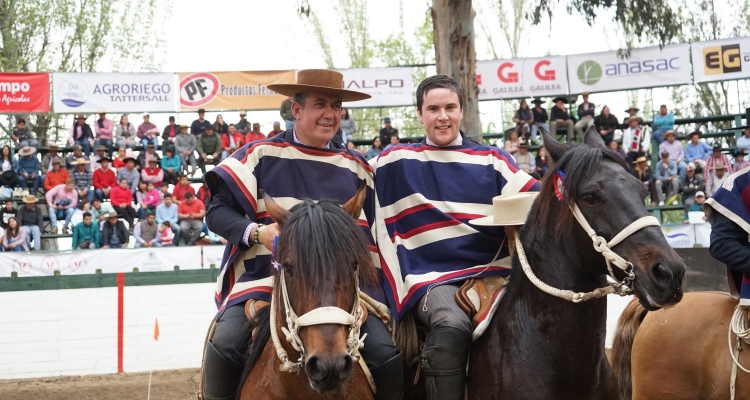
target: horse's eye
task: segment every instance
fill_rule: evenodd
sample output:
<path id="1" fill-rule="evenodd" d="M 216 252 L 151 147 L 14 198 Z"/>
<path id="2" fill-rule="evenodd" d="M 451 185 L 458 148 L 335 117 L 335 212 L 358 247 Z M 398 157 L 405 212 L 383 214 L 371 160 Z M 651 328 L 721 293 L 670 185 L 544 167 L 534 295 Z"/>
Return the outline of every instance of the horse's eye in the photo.
<path id="1" fill-rule="evenodd" d="M 282 266 L 288 275 L 293 275 L 293 268 L 292 264 L 285 262 Z"/>
<path id="2" fill-rule="evenodd" d="M 593 194 L 585 194 L 581 196 L 581 199 L 585 202 L 590 205 L 594 205 L 594 204 L 598 203 L 599 200 L 597 196 Z"/>

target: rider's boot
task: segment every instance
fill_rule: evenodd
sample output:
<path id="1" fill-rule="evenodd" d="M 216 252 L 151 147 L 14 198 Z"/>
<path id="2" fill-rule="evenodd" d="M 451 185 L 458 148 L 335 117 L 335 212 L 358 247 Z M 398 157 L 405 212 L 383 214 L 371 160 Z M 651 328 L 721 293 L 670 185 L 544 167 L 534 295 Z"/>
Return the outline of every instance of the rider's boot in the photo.
<path id="1" fill-rule="evenodd" d="M 387 361 L 379 367 L 371 371 L 372 376 L 377 390 L 374 399 L 377 400 L 400 400 L 403 398 L 404 384 L 404 365 L 403 356 L 400 352 L 398 355 Z"/>
<path id="2" fill-rule="evenodd" d="M 235 400 L 240 377 L 242 370 L 236 368 L 223 356 L 217 351 L 211 341 L 206 342 L 206 351 L 204 365 L 204 370 L 203 383 L 204 381 L 203 396 L 203 400 Z"/>
<path id="3" fill-rule="evenodd" d="M 466 374 L 466 365 L 471 343 L 471 334 L 458 329 L 449 327 L 436 327 L 428 334 L 423 348 L 421 360 L 426 386 L 428 400 L 463 400 L 465 396 Z"/>

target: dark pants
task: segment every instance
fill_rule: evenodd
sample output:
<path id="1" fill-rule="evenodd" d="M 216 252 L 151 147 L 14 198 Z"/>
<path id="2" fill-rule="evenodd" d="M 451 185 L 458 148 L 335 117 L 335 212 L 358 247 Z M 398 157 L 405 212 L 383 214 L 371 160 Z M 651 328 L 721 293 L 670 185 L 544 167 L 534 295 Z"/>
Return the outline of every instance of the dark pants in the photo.
<path id="1" fill-rule="evenodd" d="M 171 172 L 166 171 L 168 170 L 163 170 L 163 184 L 170 184 L 175 185 L 177 184 L 179 180 L 178 176 L 179 170 L 174 170 Z"/>
<path id="2" fill-rule="evenodd" d="M 198 161 L 198 165 L 202 173 L 205 175 L 206 171 L 206 161 L 201 157 L 200 157 L 196 160 Z M 215 166 L 219 164 L 221 160 L 220 159 L 218 156 L 212 160 L 214 161 L 208 164 L 210 164 Z"/>
<path id="3" fill-rule="evenodd" d="M 133 223 L 136 216 L 136 212 L 133 207 L 129 206 L 124 208 L 112 206 L 116 213 L 122 215 L 122 218 L 128 223 L 129 227 L 133 228 Z"/>
<path id="4" fill-rule="evenodd" d="M 634 163 L 637 158 L 646 156 L 645 152 L 634 152 L 630 151 L 632 152 L 628 152 L 626 156 L 627 164 L 633 168 Z"/>

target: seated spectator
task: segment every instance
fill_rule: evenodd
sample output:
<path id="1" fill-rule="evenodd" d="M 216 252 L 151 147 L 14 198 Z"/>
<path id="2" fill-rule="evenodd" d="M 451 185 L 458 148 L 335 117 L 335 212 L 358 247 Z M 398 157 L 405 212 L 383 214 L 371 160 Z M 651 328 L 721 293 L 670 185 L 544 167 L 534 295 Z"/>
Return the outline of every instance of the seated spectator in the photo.
<path id="1" fill-rule="evenodd" d="M 204 109 L 200 109 L 197 111 L 198 119 L 194 120 L 191 125 L 191 134 L 197 137 L 204 133 L 206 127 L 211 126 L 212 128 L 212 124 L 208 120 L 204 119 L 205 111 Z"/>
<path id="2" fill-rule="evenodd" d="M 689 142 L 685 148 L 685 160 L 688 162 L 693 162 L 696 166 L 702 170 L 705 169 L 707 159 L 711 156 L 712 150 L 710 146 L 704 142 L 700 140 L 702 133 L 699 131 L 694 131 L 688 135 Z"/>
<path id="3" fill-rule="evenodd" d="M 13 142 L 18 144 L 16 146 L 20 148 L 28 146 L 38 149 L 38 142 L 34 135 L 33 131 L 26 125 L 26 120 L 20 117 L 17 121 L 16 129 L 13 130 L 12 135 Z"/>
<path id="4" fill-rule="evenodd" d="M 703 212 L 703 205 L 706 199 L 704 191 L 698 191 L 695 195 L 695 200 L 687 209 L 683 221 L 684 225 L 689 223 L 689 212 Z M 707 219 L 705 215 L 703 215 L 703 220 L 706 221 Z"/>
<path id="5" fill-rule="evenodd" d="M 235 124 L 228 125 L 228 133 L 221 135 L 222 143 L 222 160 L 228 158 L 232 154 L 240 147 L 244 144 L 244 138 L 242 134 L 236 131 Z"/>
<path id="6" fill-rule="evenodd" d="M 117 179 L 119 183 L 123 179 L 127 180 L 127 185 L 130 189 L 132 193 L 138 191 L 138 184 L 140 181 L 140 173 L 135 167 L 136 160 L 131 156 L 130 156 L 122 160 L 126 162 L 126 167 L 119 169 L 117 175 Z"/>
<path id="7" fill-rule="evenodd" d="M 146 212 L 154 213 L 156 208 L 161 202 L 161 194 L 159 190 L 155 186 L 152 182 L 147 182 L 146 187 L 147 185 L 146 193 L 144 197 L 144 202 L 146 206 Z"/>
<path id="8" fill-rule="evenodd" d="M 547 161 L 547 154 L 546 149 L 543 145 L 539 150 L 537 155 L 535 158 L 536 169 L 536 173 L 542 178 L 549 168 Z"/>
<path id="9" fill-rule="evenodd" d="M 116 171 L 126 166 L 126 162 L 122 160 L 132 155 L 128 155 L 125 147 L 120 147 L 117 151 L 113 157 L 112 161 L 112 165 Z"/>
<path id="10" fill-rule="evenodd" d="M 695 201 L 695 197 L 697 192 L 705 190 L 704 181 L 700 176 L 696 174 L 696 167 L 694 163 L 689 163 L 686 169 L 686 174 L 684 178 L 680 180 L 680 190 L 682 193 L 682 201 L 686 211 Z"/>
<path id="11" fill-rule="evenodd" d="M 163 203 L 156 207 L 155 215 L 156 221 L 160 225 L 166 222 L 170 224 L 171 231 L 174 232 L 174 236 L 178 238 L 174 245 L 178 244 L 181 233 L 181 229 L 179 223 L 178 210 L 178 206 L 172 202 L 173 199 L 171 194 L 168 193 L 164 195 Z"/>
<path id="12" fill-rule="evenodd" d="M 140 139 L 141 145 L 146 146 L 149 144 L 153 144 L 155 147 L 158 146 L 157 140 L 159 133 L 158 128 L 154 124 L 150 122 L 150 113 L 144 113 L 142 117 L 144 122 L 140 125 L 139 124 L 137 131 L 136 136 Z"/>
<path id="13" fill-rule="evenodd" d="M 45 196 L 49 210 L 50 224 L 52 227 L 52 233 L 57 234 L 57 221 L 64 218 L 63 233 L 67 234 L 71 218 L 78 203 L 78 191 L 76 191 L 75 180 L 71 178 L 63 185 L 59 185 L 47 192 Z"/>
<path id="14" fill-rule="evenodd" d="M 347 149 L 359 151 L 360 150 L 357 150 L 353 142 L 349 141 L 347 141 L 346 146 Z"/>
<path id="15" fill-rule="evenodd" d="M 176 234 L 172 231 L 171 226 L 172 225 L 170 221 L 163 221 L 159 226 L 159 230 L 160 242 L 161 246 L 166 247 L 173 245 L 173 240 Z"/>
<path id="16" fill-rule="evenodd" d="M 90 158 L 91 168 L 88 169 L 93 173 L 96 169 L 97 169 L 101 167 L 100 163 L 97 162 L 103 157 L 107 157 L 106 150 L 107 152 L 108 148 L 104 146 L 100 145 L 96 147 L 96 153 L 98 153 L 94 155 Z"/>
<path id="17" fill-rule="evenodd" d="M 196 193 L 194 189 L 189 183 L 188 176 L 181 176 L 179 184 L 175 186 L 172 193 L 174 202 L 179 205 L 184 200 L 187 193 L 191 193 L 195 197 Z"/>
<path id="18" fill-rule="evenodd" d="M 92 218 L 100 223 L 104 222 L 106 220 L 108 213 L 115 212 L 110 203 L 103 203 L 98 199 L 95 198 L 89 211 L 92 215 Z"/>
<path id="19" fill-rule="evenodd" d="M 600 134 L 606 145 L 608 145 L 614 139 L 615 133 L 619 124 L 615 116 L 610 113 L 609 107 L 605 105 L 602 109 L 601 113 L 594 119 L 594 124 L 597 130 Z"/>
<path id="20" fill-rule="evenodd" d="M 104 147 L 106 151 L 111 153 L 111 150 L 113 146 L 114 122 L 106 118 L 106 111 L 102 109 L 98 110 L 99 119 L 95 121 L 95 127 L 94 131 L 96 139 L 96 143 L 98 147 Z"/>
<path id="21" fill-rule="evenodd" d="M 99 224 L 93 222 L 93 215 L 89 212 L 83 212 L 83 221 L 77 224 L 73 229 L 72 248 L 75 249 L 95 249 L 99 247 L 101 242 Z"/>
<path id="22" fill-rule="evenodd" d="M 22 148 L 18 151 L 19 159 L 17 163 L 17 171 L 19 184 L 25 191 L 28 188 L 27 183 L 28 179 L 33 182 L 31 194 L 36 195 L 38 191 L 39 187 L 42 183 L 42 179 L 39 172 L 40 168 L 40 163 L 38 159 L 34 154 L 35 150 L 33 147 L 27 146 Z"/>
<path id="23" fill-rule="evenodd" d="M 546 109 L 540 106 L 544 103 L 540 98 L 535 98 L 532 102 L 535 106 L 532 110 L 533 125 L 532 123 L 531 128 L 531 140 L 533 144 L 537 143 L 538 130 L 541 126 L 548 131 L 546 132 L 550 132 L 550 126 L 546 123 L 548 119 L 548 115 Z"/>
<path id="24" fill-rule="evenodd" d="M 123 115 L 120 120 L 120 122 L 116 128 L 114 137 L 115 143 L 118 148 L 124 148 L 126 147 L 132 149 L 137 145 L 136 140 L 137 135 L 136 128 L 133 124 L 129 123 L 128 117 L 127 115 Z"/>
<path id="25" fill-rule="evenodd" d="M 164 184 L 160 189 L 160 195 L 162 202 L 164 199 L 165 195 L 169 194 L 171 196 L 168 185 Z"/>
<path id="26" fill-rule="evenodd" d="M 239 112 L 240 121 L 235 124 L 236 128 L 236 130 L 244 136 L 251 131 L 251 124 L 246 118 L 246 116 L 247 112 L 243 110 Z"/>
<path id="27" fill-rule="evenodd" d="M 707 194 L 709 198 L 713 192 L 709 192 L 708 188 L 710 185 L 710 180 L 715 168 L 715 165 L 722 164 L 726 168 L 732 165 L 731 164 L 728 155 L 722 153 L 722 149 L 721 145 L 717 143 L 714 146 L 712 150 L 712 154 L 706 161 L 706 165 L 703 172 L 703 175 L 706 182 Z"/>
<path id="28" fill-rule="evenodd" d="M 586 129 L 594 124 L 595 110 L 595 104 L 588 102 L 589 94 L 587 91 L 582 93 L 583 102 L 578 105 L 578 110 L 577 112 L 578 120 L 574 125 L 576 133 L 582 138 Z"/>
<path id="29" fill-rule="evenodd" d="M 394 134 L 389 137 L 390 143 L 385 147 L 384 151 L 388 150 L 398 145 L 399 145 L 400 141 L 399 136 L 396 134 Z"/>
<path id="30" fill-rule="evenodd" d="M 203 134 L 201 134 L 197 141 L 196 149 L 199 155 L 198 161 L 198 165 L 204 175 L 206 172 L 206 164 L 218 165 L 221 160 L 219 156 L 222 148 L 221 139 L 213 131 L 213 127 L 207 126 Z"/>
<path id="31" fill-rule="evenodd" d="M 11 217 L 8 222 L 8 229 L 6 230 L 2 240 L 2 245 L 5 250 L 18 252 L 23 251 L 29 251 L 26 235 L 26 231 L 19 226 L 19 222 L 13 217 Z"/>
<path id="32" fill-rule="evenodd" d="M 93 172 L 93 182 L 95 197 L 101 201 L 109 197 L 112 188 L 117 186 L 117 180 L 115 172 L 109 167 L 110 162 L 110 158 L 105 156 L 97 161 L 102 166 Z"/>
<path id="33" fill-rule="evenodd" d="M 629 164 L 634 163 L 636 159 L 646 155 L 651 142 L 650 133 L 650 129 L 647 127 L 642 125 L 643 120 L 639 117 L 634 117 L 629 119 L 628 123 L 629 127 L 623 131 L 623 147 L 625 150 L 627 157 L 627 161 Z"/>
<path id="34" fill-rule="evenodd" d="M 0 221 L 0 225 L 3 229 L 7 229 L 7 223 L 10 217 L 14 217 L 17 215 L 17 211 L 14 207 L 14 203 L 12 199 L 9 198 L 5 200 L 5 206 L 0 213 L 1 217 Z"/>
<path id="35" fill-rule="evenodd" d="M 207 232 L 207 237 L 212 245 L 220 245 L 218 244 L 225 245 L 227 242 L 227 240 L 215 233 L 210 231 Z"/>
<path id="36" fill-rule="evenodd" d="M 77 224 L 83 221 L 83 212 L 90 212 L 91 204 L 88 200 L 84 199 L 80 200 L 78 206 L 74 210 L 73 214 L 70 221 L 70 226 L 74 228 Z"/>
<path id="37" fill-rule="evenodd" d="M 180 125 L 180 134 L 175 139 L 175 147 L 176 155 L 180 158 L 181 166 L 186 173 L 189 164 L 192 169 L 190 172 L 191 176 L 195 174 L 196 170 L 196 161 L 194 153 L 196 149 L 197 143 L 196 136 L 187 133 L 187 125 Z"/>
<path id="38" fill-rule="evenodd" d="M 635 160 L 635 166 L 633 170 L 633 175 L 640 180 L 649 190 L 651 198 L 651 206 L 655 207 L 660 200 L 662 191 L 661 187 L 657 187 L 656 182 L 651 169 L 647 164 L 647 160 L 645 156 L 641 156 Z"/>
<path id="39" fill-rule="evenodd" d="M 147 161 L 148 166 L 144 168 L 141 173 L 141 181 L 144 181 L 148 183 L 152 183 L 155 187 L 159 188 L 161 187 L 164 176 L 163 170 L 159 166 L 160 160 L 155 158 L 151 158 Z"/>
<path id="40" fill-rule="evenodd" d="M 662 153 L 666 152 L 670 155 L 670 159 L 676 163 L 680 179 L 684 179 L 686 166 L 684 149 L 681 142 L 676 141 L 676 132 L 673 130 L 669 130 L 663 133 L 666 140 L 659 145 L 659 152 Z"/>
<path id="41" fill-rule="evenodd" d="M 161 169 L 163 172 L 163 183 L 167 185 L 172 184 L 176 184 L 179 180 L 179 175 L 181 171 L 181 163 L 180 158 L 174 155 L 173 148 L 167 148 L 164 152 L 165 156 L 161 160 Z"/>
<path id="42" fill-rule="evenodd" d="M 661 155 L 661 161 L 657 164 L 655 180 L 656 178 L 656 187 L 659 199 L 659 206 L 665 205 L 665 199 L 668 205 L 671 205 L 673 200 L 672 197 L 677 195 L 679 184 L 679 180 L 677 166 L 675 162 L 670 159 L 670 154 L 664 151 Z M 662 193 L 665 192 L 665 196 L 662 200 Z"/>
<path id="43" fill-rule="evenodd" d="M 750 162 L 746 161 L 745 158 L 745 154 L 742 150 L 737 150 L 735 153 L 735 162 L 733 166 L 732 167 L 732 172 L 736 172 L 740 171 L 749 166 L 750 166 Z"/>
<path id="44" fill-rule="evenodd" d="M 118 213 L 109 213 L 107 219 L 103 224 L 101 234 L 101 248 L 105 249 L 114 248 L 126 248 L 129 243 L 129 233 L 123 222 L 118 219 Z M 125 190 L 127 190 L 126 184 L 122 184 L 125 186 Z"/>
<path id="45" fill-rule="evenodd" d="M 518 152 L 514 156 L 519 168 L 536 179 L 540 178 L 536 172 L 536 168 L 535 159 L 533 155 L 528 152 L 528 144 L 524 143 L 519 144 Z"/>
<path id="46" fill-rule="evenodd" d="M 250 143 L 254 141 L 261 140 L 266 138 L 264 134 L 260 131 L 260 124 L 258 123 L 253 123 L 252 126 L 253 127 L 252 131 L 247 134 L 245 138 L 245 143 Z"/>
<path id="47" fill-rule="evenodd" d="M 520 139 L 516 130 L 512 130 L 509 134 L 509 139 L 505 141 L 504 148 L 506 151 L 512 155 L 514 155 L 519 151 L 520 144 L 524 142 Z"/>
<path id="48" fill-rule="evenodd" d="M 212 196 L 207 183 L 204 176 L 202 183 L 202 185 L 196 194 L 196 199 L 202 202 L 207 210 L 210 205 Z"/>
<path id="49" fill-rule="evenodd" d="M 609 149 L 618 154 L 624 160 L 626 160 L 626 154 L 621 145 L 617 142 L 613 140 L 609 144 Z"/>
<path id="50" fill-rule="evenodd" d="M 159 233 L 159 226 L 155 221 L 155 217 L 153 212 L 149 212 L 144 219 L 135 225 L 133 235 L 135 239 L 135 248 L 146 247 L 161 247 L 160 240 L 161 236 Z"/>
<path id="51" fill-rule="evenodd" d="M 660 145 L 665 139 L 663 134 L 669 130 L 673 130 L 674 128 L 675 117 L 673 113 L 668 113 L 666 105 L 662 104 L 660 107 L 660 112 L 654 117 L 653 121 L 654 133 L 654 137 Z"/>
<path id="52" fill-rule="evenodd" d="M 148 205 L 146 202 L 146 197 L 149 193 L 148 187 L 146 182 L 141 181 L 138 185 L 138 189 L 135 193 L 136 204 L 138 207 L 137 212 L 137 216 L 140 220 L 144 219 L 146 215 L 146 211 L 148 210 Z"/>
<path id="53" fill-rule="evenodd" d="M 575 139 L 574 123 L 570 116 L 566 107 L 565 106 L 569 101 L 563 97 L 558 97 L 552 100 L 555 104 L 550 111 L 550 118 L 551 136 L 556 137 L 557 133 L 558 126 L 565 126 L 567 130 L 567 136 L 568 142 L 573 142 Z"/>
<path id="54" fill-rule="evenodd" d="M 62 168 L 62 161 L 58 158 L 54 158 L 51 162 L 53 168 L 47 173 L 45 178 L 44 187 L 45 191 L 50 191 L 55 187 L 59 185 L 63 184 L 71 177 L 67 170 Z"/>
<path id="55" fill-rule="evenodd" d="M 516 124 L 515 130 L 521 134 L 519 135 L 523 138 L 524 142 L 528 142 L 531 132 L 531 127 L 534 123 L 533 115 L 525 99 L 520 101 L 519 109 L 515 113 L 512 119 Z"/>
<path id="56" fill-rule="evenodd" d="M 347 143 L 353 140 L 353 136 L 356 131 L 356 123 L 353 117 L 350 116 L 347 108 L 342 107 L 340 111 L 341 118 L 340 123 L 340 128 L 342 135 L 343 143 Z"/>
<path id="57" fill-rule="evenodd" d="M 750 126 L 747 126 L 743 131 L 743 135 L 739 138 L 737 140 L 736 144 L 739 149 L 746 154 L 750 151 Z M 750 121 L 746 124 L 750 125 Z"/>
<path id="58" fill-rule="evenodd" d="M 119 185 L 111 189 L 110 196 L 110 202 L 116 214 L 122 215 L 122 216 L 128 223 L 131 230 L 133 229 L 133 222 L 136 216 L 136 212 L 132 205 L 133 194 L 128 186 L 128 181 L 124 178 L 119 180 Z"/>
<path id="59" fill-rule="evenodd" d="M 94 139 L 94 135 L 89 125 L 85 122 L 86 118 L 83 114 L 78 114 L 76 121 L 69 131 L 68 144 L 71 146 L 81 146 L 83 152 L 86 156 L 87 161 L 89 159 L 91 148 L 91 143 Z"/>
<path id="60" fill-rule="evenodd" d="M 164 129 L 162 133 L 162 149 L 164 152 L 170 148 L 174 155 L 174 141 L 177 135 L 179 135 L 180 127 L 176 125 L 174 116 L 169 116 L 169 123 Z"/>
<path id="61" fill-rule="evenodd" d="M 0 155 L 0 168 L 1 172 L 0 177 L 0 185 L 12 188 L 18 186 L 18 175 L 17 171 L 18 167 L 16 158 L 12 155 L 9 145 L 4 145 Z"/>
<path id="62" fill-rule="evenodd" d="M 93 179 L 91 173 L 86 170 L 86 166 L 90 163 L 86 160 L 81 158 L 76 161 L 76 169 L 71 173 L 71 177 L 75 182 L 75 188 L 78 193 L 78 198 L 82 199 L 85 198 L 91 202 L 94 197 L 94 193 L 91 189 Z"/>
<path id="63" fill-rule="evenodd" d="M 623 119 L 623 123 L 620 126 L 621 129 L 627 129 L 629 126 L 629 122 L 630 118 L 638 118 L 637 114 L 640 110 L 639 108 L 632 106 L 626 110 L 624 111 L 629 114 Z"/>
<path id="64" fill-rule="evenodd" d="M 284 132 L 280 127 L 280 122 L 276 121 L 274 122 L 273 123 L 273 130 L 266 136 L 269 138 L 271 138 L 279 134 Z"/>
<path id="65" fill-rule="evenodd" d="M 156 153 L 155 146 L 150 143 L 144 146 L 145 150 L 139 153 L 136 164 L 137 168 L 140 170 L 147 167 L 150 159 L 155 159 L 159 162 L 161 161 L 159 155 Z"/>
<path id="66" fill-rule="evenodd" d="M 40 207 L 36 207 L 37 198 L 32 195 L 26 195 L 22 200 L 25 204 L 24 206 L 19 208 L 17 214 L 16 218 L 19 224 L 25 232 L 25 235 L 27 248 L 31 248 L 30 244 L 33 238 L 34 250 L 41 250 L 41 232 L 43 228 L 43 213 Z M 57 233 L 57 228 L 53 229 L 53 233 Z"/>
<path id="67" fill-rule="evenodd" d="M 181 202 L 178 207 L 178 215 L 180 222 L 181 233 L 188 246 L 194 246 L 199 239 L 201 234 L 203 231 L 203 219 L 205 215 L 205 208 L 202 202 L 196 200 L 192 193 L 187 193 L 185 196 L 185 201 Z"/>
<path id="68" fill-rule="evenodd" d="M 385 126 L 381 129 L 379 133 L 382 143 L 387 143 L 392 144 L 393 142 L 391 139 L 392 136 L 398 136 L 399 133 L 397 129 L 392 126 L 392 122 L 390 117 L 384 117 L 384 124 Z M 286 129 L 292 129 L 294 124 L 293 119 L 291 126 L 287 120 L 287 123 Z M 388 146 L 386 146 L 386 150 L 388 150 Z"/>
<path id="69" fill-rule="evenodd" d="M 372 146 L 371 147 L 367 152 L 365 156 L 368 161 L 373 159 L 380 155 L 383 151 L 384 150 L 381 144 L 381 141 L 379 137 L 375 137 L 372 142 Z"/>
<path id="70" fill-rule="evenodd" d="M 83 148 L 79 145 L 75 145 L 73 149 L 73 154 L 68 155 L 65 159 L 66 168 L 71 174 L 76 168 L 76 161 L 81 158 L 85 160 L 89 161 L 89 157 L 83 153 Z M 88 164 L 85 169 L 90 172 Z"/>
<path id="71" fill-rule="evenodd" d="M 48 153 L 42 157 L 41 166 L 41 170 L 43 175 L 52 170 L 53 166 L 51 160 L 58 158 L 62 161 L 64 159 L 58 155 L 59 148 L 57 145 L 51 144 L 49 146 Z"/>
<path id="72" fill-rule="evenodd" d="M 228 131 L 228 125 L 224 120 L 222 115 L 218 114 L 216 119 L 213 125 L 214 129 L 214 132 L 219 136 L 220 136 L 227 133 Z"/>

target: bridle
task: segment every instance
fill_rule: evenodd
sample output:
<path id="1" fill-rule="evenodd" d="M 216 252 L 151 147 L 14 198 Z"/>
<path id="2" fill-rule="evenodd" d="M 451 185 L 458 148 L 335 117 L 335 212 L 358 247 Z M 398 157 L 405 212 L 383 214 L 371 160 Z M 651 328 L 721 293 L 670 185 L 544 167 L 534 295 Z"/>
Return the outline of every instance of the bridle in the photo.
<path id="1" fill-rule="evenodd" d="M 631 286 L 635 278 L 634 265 L 614 252 L 612 248 L 633 234 L 644 228 L 651 226 L 660 226 L 659 220 L 652 216 L 646 216 L 638 219 L 627 226 L 608 242 L 602 236 L 598 236 L 581 212 L 577 204 L 573 203 L 571 210 L 576 219 L 592 240 L 594 249 L 605 257 L 608 271 L 614 282 L 610 282 L 608 286 L 596 289 L 590 292 L 574 292 L 570 290 L 557 289 L 543 282 L 534 274 L 528 261 L 520 239 L 520 235 L 516 234 L 515 239 L 516 248 L 523 271 L 531 282 L 538 288 L 548 294 L 576 303 L 598 298 L 614 293 L 623 296 L 634 293 Z M 615 276 L 612 266 L 613 265 L 625 272 L 625 276 L 621 282 Z"/>
<path id="2" fill-rule="evenodd" d="M 350 313 L 338 307 L 329 306 L 316 308 L 298 317 L 290 303 L 286 285 L 284 268 L 276 261 L 274 256 L 273 264 L 278 272 L 280 292 L 274 291 L 271 302 L 270 323 L 271 337 L 278 357 L 281 362 L 279 370 L 285 372 L 298 373 L 304 364 L 306 356 L 304 345 L 299 335 L 300 329 L 304 327 L 327 324 L 335 324 L 349 326 L 347 341 L 347 351 L 355 363 L 359 361 L 359 349 L 363 347 L 366 334 L 360 337 L 360 331 L 365 313 L 359 300 L 360 296 L 358 273 L 358 264 L 354 263 L 355 276 L 356 296 Z M 301 355 L 296 362 L 291 361 L 287 352 L 282 345 L 277 331 L 276 316 L 278 309 L 278 299 L 280 295 L 285 310 L 286 326 L 281 328 L 291 346 Z"/>

